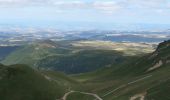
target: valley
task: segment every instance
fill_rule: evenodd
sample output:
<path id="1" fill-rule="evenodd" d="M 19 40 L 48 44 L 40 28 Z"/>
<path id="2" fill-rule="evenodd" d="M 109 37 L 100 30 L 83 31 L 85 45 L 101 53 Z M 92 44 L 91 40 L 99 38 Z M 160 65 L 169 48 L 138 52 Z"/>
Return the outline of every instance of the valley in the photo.
<path id="1" fill-rule="evenodd" d="M 1 63 L 0 68 L 0 90 L 0 99 L 5 100 L 22 100 L 20 99 L 29 100 L 153 100 L 160 100 L 160 98 L 164 98 L 164 100 L 169 100 L 169 84 L 170 74 L 169 76 L 170 68 L 169 69 L 170 61 L 170 41 L 165 41 L 159 44 L 155 42 L 129 42 L 123 41 L 119 42 L 106 40 L 100 40 L 87 39 L 83 39 L 79 37 L 73 39 L 69 39 L 65 37 L 65 40 L 54 40 L 49 37 L 49 38 L 37 40 L 29 41 L 13 45 L 13 43 L 9 45 L 5 44 L 0 48 Z"/>
<path id="2" fill-rule="evenodd" d="M 109 67 L 114 64 L 117 65 L 127 62 L 127 58 L 130 59 L 135 57 L 133 56 L 138 56 L 149 53 L 153 51 L 156 45 L 156 44 L 133 43 L 123 42 L 118 43 L 114 42 L 104 41 L 86 41 L 82 40 L 70 41 L 61 41 L 57 42 L 49 40 L 45 40 L 43 41 L 39 41 L 21 46 L 15 51 L 6 56 L 4 60 L 1 61 L 1 63 L 6 65 L 17 64 L 25 64 L 37 69 L 50 69 L 60 71 L 71 74 L 87 72 L 93 71 L 99 68 L 105 67 Z"/>
<path id="3" fill-rule="evenodd" d="M 0 100 L 170 100 L 170 12 L 170 0 L 0 0 Z"/>

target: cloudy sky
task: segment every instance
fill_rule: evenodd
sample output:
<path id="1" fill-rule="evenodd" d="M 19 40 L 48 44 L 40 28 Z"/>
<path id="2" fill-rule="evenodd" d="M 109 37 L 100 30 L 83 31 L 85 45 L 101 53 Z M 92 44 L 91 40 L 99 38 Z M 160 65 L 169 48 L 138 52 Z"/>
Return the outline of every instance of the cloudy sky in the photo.
<path id="1" fill-rule="evenodd" d="M 66 25 L 74 26 L 75 24 L 81 26 L 81 25 L 88 26 L 92 25 L 93 26 L 98 26 L 102 24 L 106 24 L 111 26 L 115 24 L 134 23 L 140 23 L 161 24 L 170 24 L 170 0 L 0 0 L 0 24 L 31 25 L 43 26 L 44 25 L 49 26 L 47 25 L 52 26 L 57 24 L 64 27 Z"/>

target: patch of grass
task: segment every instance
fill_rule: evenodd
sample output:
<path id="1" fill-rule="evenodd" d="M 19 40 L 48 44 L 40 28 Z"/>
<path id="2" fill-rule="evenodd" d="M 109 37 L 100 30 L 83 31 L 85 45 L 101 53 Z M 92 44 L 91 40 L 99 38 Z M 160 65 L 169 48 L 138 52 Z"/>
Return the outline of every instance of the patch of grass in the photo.
<path id="1" fill-rule="evenodd" d="M 10 66 L 0 66 L 0 73 L 1 77 L 0 82 L 0 99 L 3 100 L 56 100 L 57 98 L 61 98 L 65 92 L 65 89 L 61 86 L 44 78 L 44 76 L 42 76 L 42 74 L 24 65 L 14 65 Z"/>
<path id="2" fill-rule="evenodd" d="M 79 99 L 84 100 L 95 100 L 96 98 L 90 95 L 89 95 L 78 93 L 74 92 L 76 93 L 72 93 L 68 96 L 67 100 L 81 100 Z"/>

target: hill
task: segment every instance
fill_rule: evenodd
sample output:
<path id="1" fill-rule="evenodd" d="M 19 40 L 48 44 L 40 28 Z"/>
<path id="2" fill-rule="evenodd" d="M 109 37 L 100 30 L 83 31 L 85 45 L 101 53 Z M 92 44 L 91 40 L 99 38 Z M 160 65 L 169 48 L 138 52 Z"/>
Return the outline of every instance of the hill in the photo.
<path id="1" fill-rule="evenodd" d="M 73 77 L 86 85 L 86 89 L 87 89 L 92 92 L 97 94 L 104 100 L 156 100 L 165 100 L 169 100 L 169 89 L 170 80 L 169 82 L 170 76 L 169 74 L 170 70 L 170 52 L 170 41 L 166 41 L 164 42 L 159 44 L 158 48 L 152 53 L 132 60 L 128 63 L 127 63 L 117 66 L 112 65 L 113 67 L 101 69 L 97 71 L 84 74 L 74 75 Z"/>
<path id="2" fill-rule="evenodd" d="M 52 74 L 53 72 L 47 71 L 49 72 L 41 72 L 34 70 L 31 68 L 27 66 L 23 65 L 14 65 L 8 66 L 0 65 L 0 99 L 3 100 L 54 100 L 62 98 L 62 97 L 69 87 L 73 86 L 73 84 L 78 84 L 77 82 L 66 76 L 64 74 L 55 72 L 55 73 L 55 75 Z"/>
<path id="3" fill-rule="evenodd" d="M 161 82 L 161 83 L 151 88 L 147 91 L 146 100 L 154 100 L 152 99 L 157 100 L 162 100 L 160 99 L 165 100 L 169 100 L 170 99 L 169 95 L 170 91 L 169 85 L 170 87 L 170 80 L 168 79 Z"/>
<path id="4" fill-rule="evenodd" d="M 147 53 L 151 52 L 154 48 L 152 46 L 147 44 L 129 43 L 116 43 L 101 41 L 86 41 L 82 40 L 64 41 L 59 41 L 55 42 L 50 40 L 46 40 L 44 41 L 39 41 L 21 47 L 13 52 L 5 58 L 2 62 L 2 63 L 6 65 L 17 64 L 25 64 L 30 66 L 36 69 L 40 68 L 43 69 L 49 69 L 53 70 L 60 71 L 71 74 L 87 72 L 93 71 L 99 68 L 107 67 L 111 67 L 112 63 L 114 65 L 118 65 L 126 62 L 127 59 L 131 59 L 134 56 L 140 56 Z M 97 42 L 99 42 L 98 45 L 97 44 L 96 46 Z"/>
<path id="5" fill-rule="evenodd" d="M 49 69 L 56 70 L 71 74 L 74 73 L 80 73 L 93 71 L 99 68 L 107 67 L 111 67 L 112 64 L 117 65 L 118 65 L 125 62 L 127 59 L 127 57 L 125 56 L 122 55 L 124 54 L 111 50 L 84 50 L 74 53 L 62 56 L 51 56 L 41 60 L 38 64 L 39 67 L 40 65 L 40 68 L 44 68 Z M 131 58 L 130 56 L 129 58 Z"/>
<path id="6" fill-rule="evenodd" d="M 2 63 L 6 65 L 17 64 L 25 64 L 30 66 L 34 68 L 37 68 L 37 62 L 46 57 L 51 56 L 63 54 L 63 53 L 68 52 L 68 50 L 58 46 L 59 45 L 54 42 L 49 40 L 44 40 L 46 41 L 40 41 L 26 45 L 25 45 L 21 47 L 15 51 L 13 52 L 5 58 L 2 62 Z"/>
<path id="7" fill-rule="evenodd" d="M 24 65 L 14 65 L 8 66 L 0 65 L 0 88 L 0 94 L 0 99 L 5 100 L 16 100 L 20 99 L 29 100 L 54 100 L 63 98 L 65 100 L 87 100 L 85 99 L 91 100 L 95 99 L 102 100 L 163 100 L 169 100 L 170 89 L 169 84 L 170 86 L 170 73 L 169 75 L 170 69 L 170 41 L 166 41 L 159 44 L 156 50 L 152 53 L 147 54 L 143 56 L 125 56 L 129 58 L 127 59 L 126 57 L 125 61 L 118 64 L 112 63 L 108 66 L 97 70 L 93 72 L 84 73 L 75 75 L 72 75 L 72 78 L 63 74 L 64 73 L 47 70 L 34 70 L 31 68 Z M 82 64 L 87 60 L 82 60 L 82 57 L 87 58 L 90 62 L 96 59 L 101 62 L 94 62 L 89 64 L 88 66 L 98 63 L 103 64 L 105 60 L 111 57 L 118 57 L 115 55 L 123 55 L 119 52 L 112 54 L 113 51 L 89 49 L 85 49 L 85 51 L 73 52 L 67 54 L 62 57 L 67 57 L 62 59 L 58 56 L 60 60 L 56 57 L 53 61 L 59 61 L 61 60 L 60 65 L 62 62 L 66 62 L 69 64 L 74 61 L 78 61 L 78 63 Z M 45 67 L 53 63 L 49 62 Z M 55 57 L 50 56 L 49 60 Z M 82 55 L 77 57 L 77 54 Z M 104 57 L 104 60 L 99 60 Z M 113 62 L 114 60 L 110 60 Z"/>

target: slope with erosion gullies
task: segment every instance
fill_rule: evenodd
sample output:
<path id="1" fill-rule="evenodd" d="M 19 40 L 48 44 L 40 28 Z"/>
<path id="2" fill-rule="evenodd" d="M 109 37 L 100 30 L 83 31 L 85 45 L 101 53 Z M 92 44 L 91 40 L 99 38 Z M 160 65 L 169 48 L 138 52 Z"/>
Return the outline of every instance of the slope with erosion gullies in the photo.
<path id="1" fill-rule="evenodd" d="M 148 73 L 160 68 L 161 68 L 170 63 L 170 41 L 167 41 L 163 42 L 159 44 L 157 49 L 155 50 L 156 51 L 139 59 L 134 62 L 129 64 L 126 66 L 119 69 L 120 71 L 122 70 L 121 74 L 123 75 L 124 73 L 124 75 L 128 73 L 129 74 L 131 73 L 133 75 L 139 75 Z"/>
<path id="2" fill-rule="evenodd" d="M 103 74 L 106 70 L 106 73 L 109 69 L 110 73 L 108 73 L 107 72 L 108 76 L 112 76 L 110 75 L 111 73 L 114 79 L 116 75 L 117 76 L 122 76 L 126 75 L 127 77 L 127 74 L 133 76 L 139 75 L 146 74 L 160 68 L 165 65 L 170 63 L 170 41 L 166 41 L 161 43 L 158 45 L 158 47 L 153 53 L 147 54 L 142 57 L 133 57 L 126 62 L 128 63 L 124 63 L 118 66 L 112 65 L 113 67 L 102 69 L 104 71 Z M 92 72 L 93 73 L 83 74 L 79 75 L 82 76 L 82 77 L 89 74 L 93 74 L 96 75 Z M 99 71 L 102 71 L 101 70 L 97 71 L 94 72 L 98 74 L 100 74 L 97 72 L 103 73 Z"/>
<path id="3" fill-rule="evenodd" d="M 60 55 L 70 52 L 71 51 L 67 49 L 54 42 L 50 40 L 46 40 L 44 41 L 39 41 L 31 44 L 25 45 L 21 47 L 15 51 L 13 52 L 2 61 L 2 63 L 6 65 L 17 64 L 25 64 L 33 67 L 37 67 L 37 62 L 40 60 L 49 56 Z"/>
<path id="4" fill-rule="evenodd" d="M 154 100 L 162 100 L 161 98 L 165 98 L 163 100 L 169 100 L 169 93 L 168 89 L 170 89 L 169 84 L 170 74 L 170 61 L 169 63 L 170 57 L 169 59 L 170 53 L 170 41 L 165 41 L 159 45 L 156 51 L 143 57 L 134 59 L 134 60 L 128 63 L 116 67 L 107 68 L 97 71 L 93 73 L 83 74 L 75 76 L 72 77 L 74 77 L 85 85 L 89 91 L 96 93 L 104 100 Z"/>
<path id="5" fill-rule="evenodd" d="M 170 63 L 170 41 L 167 41 L 163 42 L 159 44 L 157 49 L 152 53 L 139 58 L 125 65 L 120 66 L 119 69 L 115 70 L 112 72 L 113 76 L 125 76 L 123 75 L 130 76 L 134 76 L 146 74 L 153 71 L 163 67 L 168 64 Z"/>
<path id="6" fill-rule="evenodd" d="M 47 71 L 43 72 L 36 71 L 29 67 L 24 65 L 14 65 L 8 66 L 0 65 L 0 99 L 3 100 L 52 100 L 61 99 L 64 94 L 68 91 L 67 89 L 72 87 L 75 85 L 77 88 L 79 84 L 79 83 L 61 73 Z"/>

